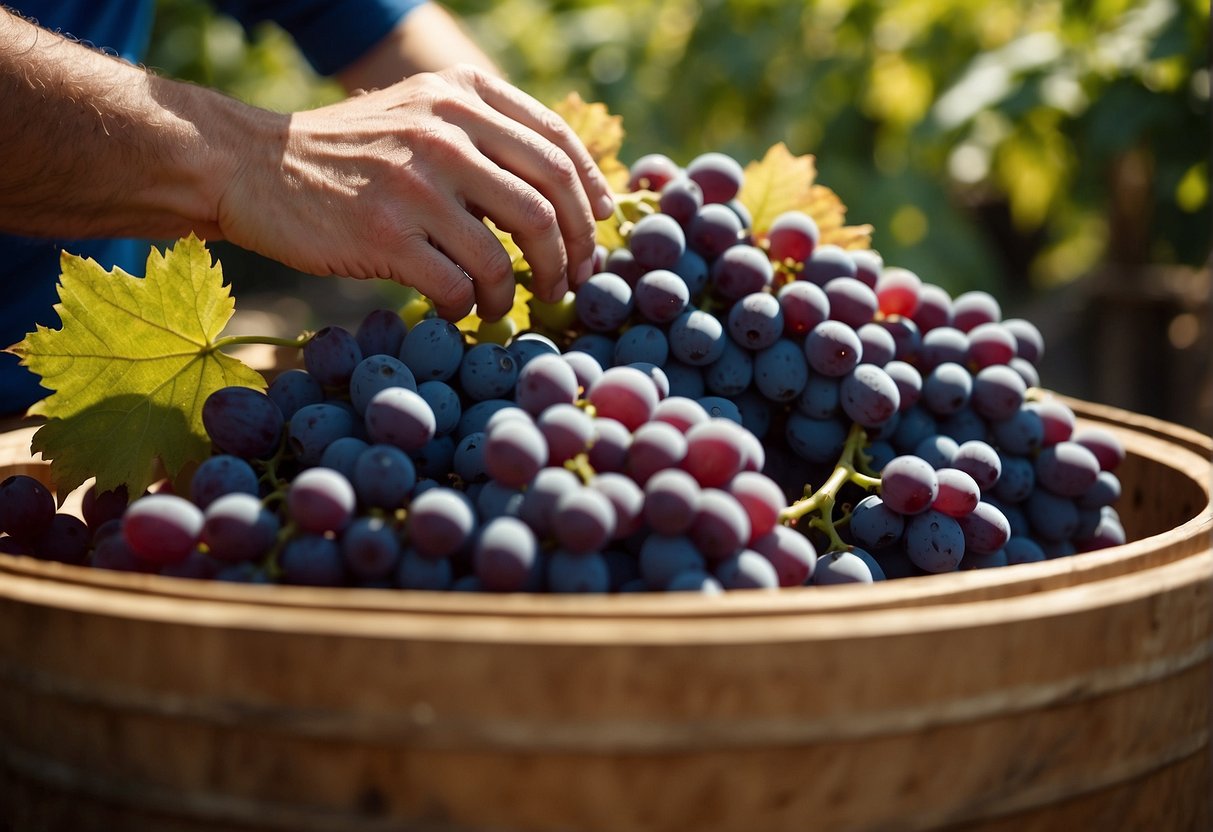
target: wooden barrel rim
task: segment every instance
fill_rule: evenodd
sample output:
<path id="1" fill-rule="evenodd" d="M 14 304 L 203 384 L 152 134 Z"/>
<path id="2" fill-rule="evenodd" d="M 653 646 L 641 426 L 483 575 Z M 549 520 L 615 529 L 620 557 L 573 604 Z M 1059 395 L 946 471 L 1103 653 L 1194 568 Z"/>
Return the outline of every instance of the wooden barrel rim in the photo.
<path id="1" fill-rule="evenodd" d="M 1184 469 L 1204 494 L 1204 506 L 1193 518 L 1165 532 L 1101 551 L 1033 564 L 897 580 L 875 585 L 793 588 L 773 593 L 726 593 L 720 596 L 631 594 L 619 596 L 502 595 L 278 586 L 254 586 L 113 572 L 40 561 L 0 554 L 0 576 L 21 577 L 126 593 L 205 602 L 255 603 L 267 607 L 377 614 L 411 613 L 453 616 L 503 616 L 527 618 L 642 618 L 646 620 L 715 617 L 735 618 L 873 611 L 914 606 L 985 601 L 1069 587 L 1184 558 L 1208 548 L 1213 521 L 1213 440 L 1195 431 L 1140 414 L 1061 397 L 1085 423 L 1110 428 L 1123 439 L 1128 449 L 1153 459 L 1163 454 Z"/>

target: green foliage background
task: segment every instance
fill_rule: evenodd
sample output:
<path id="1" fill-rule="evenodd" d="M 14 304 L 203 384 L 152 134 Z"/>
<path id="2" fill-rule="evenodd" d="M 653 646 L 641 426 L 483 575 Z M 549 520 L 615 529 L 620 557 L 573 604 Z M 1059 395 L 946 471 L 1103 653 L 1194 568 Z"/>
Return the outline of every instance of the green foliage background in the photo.
<path id="1" fill-rule="evenodd" d="M 450 7 L 516 84 L 549 103 L 574 90 L 625 117 L 625 160 L 657 150 L 684 162 L 703 150 L 725 150 L 748 162 L 778 140 L 818 158 L 820 181 L 836 190 L 848 206 L 850 221 L 875 224 L 874 244 L 888 262 L 906 266 L 954 291 L 982 286 L 1011 298 L 1073 280 L 1108 260 L 1203 265 L 1210 253 L 1209 5 L 1203 0 L 899 0 L 812 0 L 802 3 L 767 0 L 459 0 Z M 341 90 L 313 74 L 284 33 L 269 25 L 249 34 L 201 0 L 161 0 L 150 65 L 167 74 L 211 84 L 258 105 L 286 111 L 334 100 Z M 1134 246 L 1110 240 L 1125 225 L 1144 231 Z M 1124 190 L 1145 176 L 1145 190 Z"/>

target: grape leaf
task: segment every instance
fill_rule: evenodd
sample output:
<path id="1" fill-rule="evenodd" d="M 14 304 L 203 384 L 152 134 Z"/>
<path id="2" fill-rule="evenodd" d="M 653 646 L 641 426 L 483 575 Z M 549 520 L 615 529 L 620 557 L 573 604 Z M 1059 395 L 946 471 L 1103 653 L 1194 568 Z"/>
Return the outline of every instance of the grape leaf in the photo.
<path id="1" fill-rule="evenodd" d="M 192 235 L 162 253 L 153 247 L 148 256 L 145 279 L 136 278 L 117 268 L 108 273 L 95 261 L 63 253 L 57 309 L 63 328 L 55 330 L 41 325 L 10 350 L 54 392 L 29 410 L 48 419 L 35 433 L 30 447 L 51 462 L 51 478 L 59 494 L 66 494 L 94 475 L 101 490 L 126 484 L 132 494 L 140 494 L 153 482 L 157 461 L 171 477 L 209 454 L 210 444 L 201 420 L 202 403 L 212 391 L 230 384 L 265 389 L 261 374 L 215 348 L 215 342 L 234 310 L 234 300 L 204 242 Z"/>
<path id="2" fill-rule="evenodd" d="M 585 146 L 612 188 L 617 191 L 625 190 L 628 178 L 628 169 L 618 158 L 625 134 L 621 116 L 610 114 L 604 103 L 587 103 L 576 92 L 572 92 L 562 101 L 552 107 L 569 125 Z"/>
<path id="3" fill-rule="evenodd" d="M 760 239 L 765 235 L 774 219 L 785 211 L 798 210 L 810 214 L 817 223 L 821 232 L 821 242 L 839 245 L 844 248 L 866 248 L 870 246 L 872 226 L 845 226 L 846 207 L 832 190 L 815 182 L 817 173 L 813 155 L 794 156 L 782 142 L 771 147 L 762 160 L 752 162 L 746 166 L 744 183 L 738 198 L 751 214 L 755 236 Z"/>

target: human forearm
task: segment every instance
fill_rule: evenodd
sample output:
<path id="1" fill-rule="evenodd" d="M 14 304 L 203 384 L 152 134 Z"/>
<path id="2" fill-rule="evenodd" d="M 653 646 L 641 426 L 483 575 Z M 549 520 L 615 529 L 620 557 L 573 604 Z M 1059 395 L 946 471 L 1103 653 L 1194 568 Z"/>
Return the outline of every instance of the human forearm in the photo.
<path id="1" fill-rule="evenodd" d="M 558 115 L 493 75 L 469 65 L 414 75 L 404 81 L 316 110 L 282 115 L 257 109 L 201 87 L 161 78 L 48 33 L 0 10 L 0 145 L 8 157 L 0 168 L 0 231 L 57 237 L 112 236 L 173 237 L 193 231 L 206 239 L 225 239 L 306 272 L 392 280 L 421 289 L 448 318 L 462 316 L 475 302 L 482 317 L 492 320 L 509 310 L 514 294 L 511 260 L 482 217 L 513 235 L 531 267 L 535 292 L 552 301 L 589 273 L 596 219 L 614 210 L 609 188 L 583 145 Z"/>
<path id="2" fill-rule="evenodd" d="M 47 31 L 0 9 L 0 101 L 4 102 L 4 118 L 0 120 L 0 147 L 4 147 L 5 163 L 0 166 L 0 229 L 33 236 L 92 237 L 118 235 L 167 237 L 194 231 L 202 236 L 219 237 L 216 222 L 219 189 L 234 167 L 237 155 L 229 145 L 204 134 L 222 123 L 231 142 L 245 142 L 256 121 L 271 122 L 274 118 L 208 90 L 157 77 L 131 65 Z"/>

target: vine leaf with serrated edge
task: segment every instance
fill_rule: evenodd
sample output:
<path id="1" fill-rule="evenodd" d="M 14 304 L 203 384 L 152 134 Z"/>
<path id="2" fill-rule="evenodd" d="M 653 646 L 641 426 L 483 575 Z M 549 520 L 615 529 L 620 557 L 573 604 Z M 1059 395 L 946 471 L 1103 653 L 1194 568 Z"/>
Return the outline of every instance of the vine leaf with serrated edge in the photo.
<path id="1" fill-rule="evenodd" d="M 761 160 L 749 163 L 744 170 L 744 182 L 738 198 L 751 214 L 753 234 L 761 240 L 777 216 L 787 211 L 801 211 L 813 217 L 821 233 L 820 242 L 834 244 L 846 249 L 863 249 L 871 246 L 872 225 L 845 226 L 846 207 L 834 191 L 816 183 L 815 157 L 811 155 L 795 156 L 782 141 L 772 146 Z"/>
<path id="2" fill-rule="evenodd" d="M 50 461 L 52 483 L 63 496 L 95 475 L 97 488 L 103 491 L 125 484 L 132 495 L 141 494 L 154 480 L 157 461 L 171 477 L 209 455 L 211 444 L 201 421 L 202 404 L 210 393 L 229 384 L 265 389 L 264 377 L 237 359 L 219 352 L 214 343 L 234 312 L 234 300 L 204 242 L 191 234 L 163 252 L 152 247 L 142 280 L 116 268 L 108 272 L 95 261 L 63 253 L 57 310 L 63 327 L 55 330 L 41 325 L 8 350 L 21 358 L 21 364 L 39 375 L 52 394 L 30 408 L 30 415 L 47 417 L 32 438 L 31 450 Z"/>

